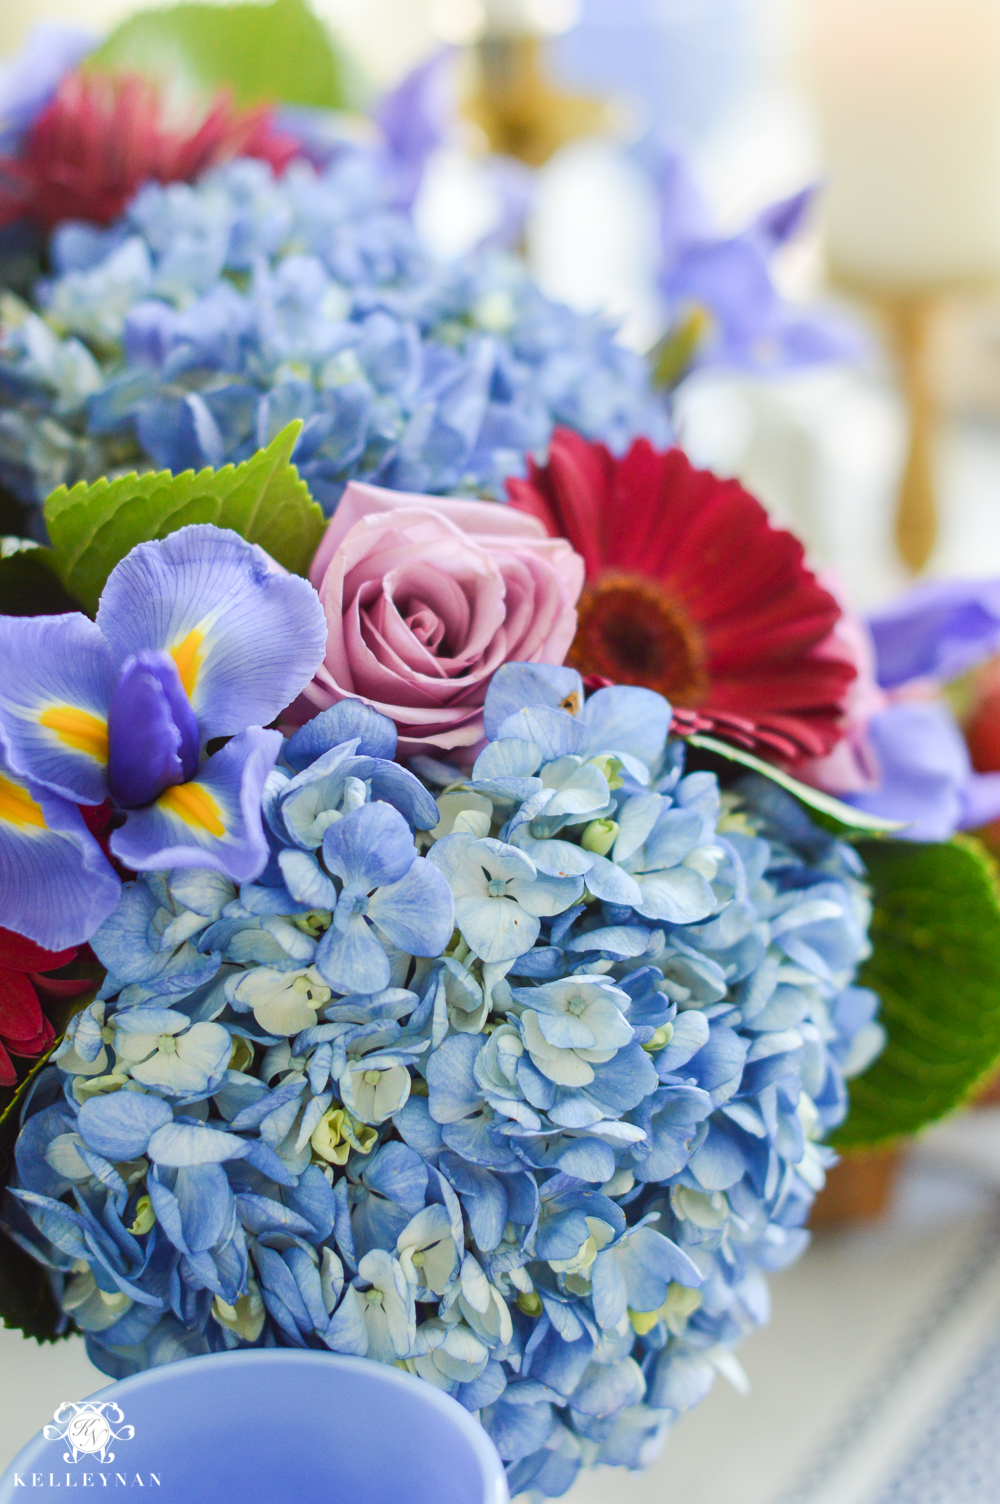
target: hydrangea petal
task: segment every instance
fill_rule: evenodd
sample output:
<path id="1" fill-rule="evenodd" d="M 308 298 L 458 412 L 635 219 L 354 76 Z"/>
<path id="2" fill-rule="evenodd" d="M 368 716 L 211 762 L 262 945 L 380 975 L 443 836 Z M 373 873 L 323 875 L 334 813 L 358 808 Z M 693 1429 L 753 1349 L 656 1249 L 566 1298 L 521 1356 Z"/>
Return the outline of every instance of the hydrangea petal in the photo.
<path id="1" fill-rule="evenodd" d="M 379 802 L 353 811 L 328 829 L 323 838 L 323 856 L 328 869 L 348 883 L 361 883 L 369 889 L 396 882 L 406 874 L 416 857 L 412 835 L 404 818 L 390 805 Z"/>
<path id="2" fill-rule="evenodd" d="M 369 901 L 368 914 L 395 946 L 413 956 L 436 957 L 446 948 L 454 926 L 454 906 L 451 891 L 444 877 L 436 867 L 425 858 L 417 857 L 400 881 L 379 889 Z"/>
<path id="3" fill-rule="evenodd" d="M 323 937 L 316 953 L 315 963 L 317 969 L 330 986 L 339 992 L 371 994 L 381 991 L 389 985 L 391 977 L 389 961 L 385 951 L 362 916 L 356 914 L 351 917 L 345 930 L 330 928 Z"/>

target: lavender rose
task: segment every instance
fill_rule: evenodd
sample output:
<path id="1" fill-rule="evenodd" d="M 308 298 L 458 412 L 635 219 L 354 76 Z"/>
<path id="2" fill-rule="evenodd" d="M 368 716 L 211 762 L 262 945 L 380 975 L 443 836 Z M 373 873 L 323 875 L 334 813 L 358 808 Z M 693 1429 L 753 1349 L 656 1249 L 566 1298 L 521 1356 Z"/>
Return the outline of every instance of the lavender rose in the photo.
<path id="1" fill-rule="evenodd" d="M 550 539 L 537 521 L 500 504 L 406 494 L 355 482 L 347 488 L 316 555 L 310 575 L 326 611 L 329 632 L 325 660 L 298 705 L 319 711 L 346 697 L 361 698 L 397 723 L 402 754 L 473 747 L 483 736 L 482 706 L 493 673 L 507 661 L 561 664 L 574 637 L 577 620 L 575 606 L 583 584 L 583 561 L 564 539 Z"/>

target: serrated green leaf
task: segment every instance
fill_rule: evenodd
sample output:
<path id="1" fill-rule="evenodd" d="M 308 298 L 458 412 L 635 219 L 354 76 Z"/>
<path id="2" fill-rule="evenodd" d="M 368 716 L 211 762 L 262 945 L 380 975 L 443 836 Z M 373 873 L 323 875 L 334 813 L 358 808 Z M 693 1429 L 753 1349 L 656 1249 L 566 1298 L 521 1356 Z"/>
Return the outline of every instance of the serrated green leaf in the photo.
<path id="1" fill-rule="evenodd" d="M 804 784 L 747 751 L 697 732 L 684 738 L 690 744 L 752 770 L 780 786 L 809 808 L 814 823 L 843 837 L 865 837 L 895 832 L 903 828 L 903 822 L 885 820 L 855 809 L 830 795 Z"/>
<path id="2" fill-rule="evenodd" d="M 347 107 L 345 65 L 326 26 L 303 0 L 275 0 L 271 3 L 215 4 L 188 3 L 135 13 L 120 24 L 87 63 L 91 69 L 110 72 L 136 71 L 205 94 L 225 87 L 240 106 L 273 101 L 333 110 Z"/>
<path id="3" fill-rule="evenodd" d="M 56 571 L 53 551 L 27 539 L 5 536 L 0 538 L 0 614 L 14 616 L 56 614 L 79 609 L 79 604 L 69 596 Z"/>
<path id="4" fill-rule="evenodd" d="M 849 1149 L 875 1146 L 915 1132 L 965 1101 L 1000 1058 L 1000 899 L 996 866 L 980 843 L 964 836 L 940 845 L 887 841 L 862 843 L 858 849 L 867 866 L 873 892 L 872 955 L 862 968 L 859 981 L 881 995 L 880 1019 L 889 1036 L 885 1050 L 862 1075 L 849 1083 L 850 1113 L 833 1138 L 835 1147 Z"/>
<path id="5" fill-rule="evenodd" d="M 161 538 L 189 523 L 211 523 L 231 530 L 259 545 L 290 572 L 305 575 L 327 524 L 323 515 L 289 459 L 302 424 L 299 419 L 286 426 L 268 446 L 240 465 L 175 475 L 165 471 L 57 488 L 45 503 L 45 518 L 54 548 L 54 564 L 66 588 L 88 611 L 94 611 L 109 573 L 138 543 Z"/>

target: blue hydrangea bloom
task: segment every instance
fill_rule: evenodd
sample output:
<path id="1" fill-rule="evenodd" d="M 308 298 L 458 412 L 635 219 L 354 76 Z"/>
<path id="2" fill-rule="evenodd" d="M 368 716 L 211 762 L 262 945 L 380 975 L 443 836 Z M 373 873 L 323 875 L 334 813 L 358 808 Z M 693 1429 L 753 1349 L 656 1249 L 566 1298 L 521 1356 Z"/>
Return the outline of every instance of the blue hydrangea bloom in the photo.
<path id="1" fill-rule="evenodd" d="M 279 180 L 261 161 L 240 160 L 210 172 L 196 184 L 146 185 L 120 220 L 105 230 L 67 222 L 51 238 L 52 277 L 37 287 L 35 309 L 7 298 L 0 334 L 0 479 L 27 503 L 38 505 L 56 484 L 152 466 L 176 471 L 243 460 L 295 418 L 306 421 L 293 458 L 317 499 L 329 513 L 352 476 L 411 492 L 503 494 L 503 478 L 523 471 L 526 453 L 543 451 L 554 423 L 564 423 L 621 451 L 640 433 L 662 443 L 669 436 L 665 406 L 650 390 L 645 362 L 615 342 L 613 326 L 545 299 L 516 261 L 489 251 L 446 268 L 423 252 L 410 219 L 393 205 L 394 181 L 375 151 L 343 145 L 325 169 L 296 161 Z"/>
<path id="2" fill-rule="evenodd" d="M 683 745 L 669 740 L 670 706 L 645 689 L 604 689 L 588 697 L 573 670 L 511 664 L 497 673 L 485 709 L 488 743 L 471 771 L 424 759 L 395 764 L 395 728 L 359 702 L 341 702 L 286 741 L 261 795 L 269 858 L 252 882 L 199 866 L 139 874 L 91 943 L 108 973 L 98 999 L 78 1016 L 27 1100 L 4 1217 L 13 1237 L 48 1268 L 63 1311 L 85 1332 L 92 1360 L 114 1377 L 195 1353 L 271 1344 L 355 1354 L 405 1367 L 476 1411 L 508 1465 L 511 1490 L 563 1494 L 584 1462 L 644 1466 L 679 1415 L 701 1399 L 743 1335 L 767 1317 L 766 1273 L 795 1259 L 808 1239 L 802 1225 L 832 1157 L 822 1138 L 846 1113 L 845 1081 L 878 1051 L 877 999 L 854 982 L 868 949 L 865 874 L 854 851 L 813 826 L 794 799 L 757 776 L 721 790 L 713 774 L 686 770 Z"/>

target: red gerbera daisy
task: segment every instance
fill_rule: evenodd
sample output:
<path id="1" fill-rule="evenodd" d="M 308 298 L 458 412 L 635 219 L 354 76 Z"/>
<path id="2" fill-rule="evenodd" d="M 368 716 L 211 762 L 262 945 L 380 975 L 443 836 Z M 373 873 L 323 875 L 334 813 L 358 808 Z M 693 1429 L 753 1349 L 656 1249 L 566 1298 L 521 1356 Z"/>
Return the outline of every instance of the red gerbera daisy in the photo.
<path id="1" fill-rule="evenodd" d="M 274 132 L 268 108 L 238 111 L 225 94 L 218 95 L 206 114 L 187 126 L 169 125 L 162 96 L 156 84 L 138 75 L 108 76 L 76 72 L 64 79 L 53 102 L 33 121 L 14 156 L 0 158 L 0 225 L 25 217 L 47 230 L 70 218 L 104 225 L 118 216 L 137 189 L 148 181 L 189 181 L 210 167 L 240 155 L 262 158 L 280 172 L 301 149 L 294 138 Z"/>
<path id="2" fill-rule="evenodd" d="M 680 449 L 659 452 L 640 438 L 620 461 L 604 446 L 557 428 L 545 468 L 531 462 L 529 478 L 507 480 L 510 504 L 538 518 L 552 535 L 566 537 L 585 560 L 586 582 L 578 605 L 579 625 L 567 662 L 584 674 L 617 683 L 639 685 L 661 692 L 675 708 L 675 729 L 681 734 L 704 730 L 787 761 L 823 755 L 840 739 L 844 692 L 856 673 L 852 666 L 822 648 L 841 612 L 837 603 L 805 566 L 802 546 L 789 532 L 772 527 L 762 506 L 737 483 L 694 468 Z"/>
<path id="3" fill-rule="evenodd" d="M 55 1039 L 53 1027 L 42 1011 L 39 992 L 51 1000 L 73 998 L 91 989 L 95 983 L 86 979 L 57 979 L 43 974 L 67 966 L 79 954 L 75 948 L 53 953 L 18 934 L 0 927 L 0 1086 L 9 1087 L 16 1084 L 16 1072 L 10 1056 L 35 1057 L 43 1053 Z"/>

